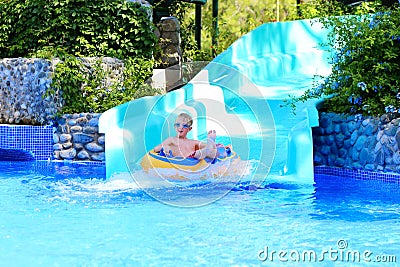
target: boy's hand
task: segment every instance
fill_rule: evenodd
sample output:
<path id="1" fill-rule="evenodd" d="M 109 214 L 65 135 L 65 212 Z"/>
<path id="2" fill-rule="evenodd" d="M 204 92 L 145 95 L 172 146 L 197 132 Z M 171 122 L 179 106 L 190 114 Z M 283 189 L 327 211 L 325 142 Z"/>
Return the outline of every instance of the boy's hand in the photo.
<path id="1" fill-rule="evenodd" d="M 207 137 L 213 141 L 215 141 L 216 137 L 216 131 L 214 130 L 210 130 L 208 133 Z"/>

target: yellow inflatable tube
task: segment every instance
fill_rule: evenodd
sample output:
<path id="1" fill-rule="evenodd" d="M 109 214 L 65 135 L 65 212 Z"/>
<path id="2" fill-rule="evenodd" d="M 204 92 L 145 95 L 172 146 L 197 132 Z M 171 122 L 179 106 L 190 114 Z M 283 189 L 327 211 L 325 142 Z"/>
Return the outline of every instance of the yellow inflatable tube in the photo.
<path id="1" fill-rule="evenodd" d="M 163 153 L 157 153 L 153 151 L 148 152 L 141 161 L 141 165 L 143 170 L 147 171 L 153 169 L 159 168 L 166 169 L 175 169 L 192 172 L 196 172 L 204 170 L 211 164 L 222 163 L 229 163 L 233 159 L 238 158 L 237 154 L 228 147 L 225 147 L 225 152 L 226 156 L 220 156 L 214 159 L 207 159 L 209 158 L 199 160 L 195 158 L 188 158 L 168 156 Z"/>

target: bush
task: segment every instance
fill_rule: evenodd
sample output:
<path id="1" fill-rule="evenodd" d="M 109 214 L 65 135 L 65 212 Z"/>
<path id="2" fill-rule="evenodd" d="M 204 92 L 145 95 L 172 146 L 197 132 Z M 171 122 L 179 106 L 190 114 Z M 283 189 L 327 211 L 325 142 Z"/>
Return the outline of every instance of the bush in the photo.
<path id="1" fill-rule="evenodd" d="M 61 95 L 63 101 L 60 113 L 103 112 L 115 106 L 145 95 L 161 94 L 158 90 L 142 86 L 145 80 L 151 76 L 154 63 L 152 57 L 156 47 L 156 37 L 154 33 L 154 27 L 148 15 L 149 9 L 142 7 L 138 3 L 128 2 L 124 0 L 56 0 L 52 1 L 44 0 L 9 0 L 0 2 L 0 57 L 35 57 L 51 59 L 55 57 L 61 59 L 55 68 L 51 87 L 44 97 L 48 95 Z M 104 69 L 102 57 L 109 57 L 118 58 L 124 61 L 124 70 L 123 77 L 110 78 L 111 71 Z M 89 65 L 82 58 L 94 57 L 99 59 Z"/>
<path id="2" fill-rule="evenodd" d="M 71 113 L 92 112 L 101 113 L 116 106 L 124 103 L 144 96 L 151 95 L 161 94 L 161 91 L 145 84 L 146 80 L 151 77 L 154 64 L 152 60 L 138 57 L 125 59 L 124 61 L 120 61 L 121 65 L 123 64 L 123 75 L 118 75 L 112 73 L 112 69 L 106 67 L 103 58 L 97 58 L 91 62 L 69 55 L 63 55 L 62 60 L 57 64 L 53 77 L 52 87 L 46 93 L 46 95 L 60 95 L 63 100 L 61 109 L 61 113 Z"/>
<path id="3" fill-rule="evenodd" d="M 353 114 L 372 115 L 376 116 L 385 113 L 400 112 L 400 8 L 396 7 L 392 9 L 381 10 L 373 14 L 359 16 L 329 17 L 321 20 L 326 28 L 332 29 L 329 35 L 329 46 L 333 48 L 332 53 L 332 73 L 321 82 L 316 83 L 314 88 L 306 91 L 304 95 L 294 101 L 303 101 L 316 97 L 325 97 L 324 108 L 331 112 Z"/>
<path id="4" fill-rule="evenodd" d="M 9 0 L 0 2 L 0 58 L 9 57 L 27 57 L 41 50 L 48 50 L 52 48 L 61 47 L 69 54 L 82 57 L 101 56 L 116 57 L 122 59 L 128 57 L 140 56 L 150 58 L 153 52 L 156 39 L 153 26 L 147 14 L 148 10 L 137 3 L 120 0 L 56 0 L 52 1 L 44 0 Z"/>

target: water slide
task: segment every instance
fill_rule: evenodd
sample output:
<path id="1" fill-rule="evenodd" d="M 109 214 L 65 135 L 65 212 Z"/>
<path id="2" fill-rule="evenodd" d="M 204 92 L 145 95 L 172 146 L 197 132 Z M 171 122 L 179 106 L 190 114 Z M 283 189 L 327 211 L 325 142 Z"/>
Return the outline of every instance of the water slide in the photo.
<path id="1" fill-rule="evenodd" d="M 161 96 L 146 97 L 129 102 L 106 111 L 100 118 L 99 131 L 105 134 L 106 174 L 108 178 L 121 173 L 130 173 L 140 167 L 139 162 L 146 152 L 162 142 L 167 136 L 176 135 L 172 126 L 177 114 L 187 111 L 194 119 L 193 129 L 188 137 L 202 140 L 206 138 L 205 132 L 210 129 L 217 129 L 218 141 L 231 144 L 242 160 L 258 162 L 250 180 L 256 184 L 263 183 L 269 176 L 304 183 L 313 183 L 313 160 L 312 127 L 318 126 L 318 115 L 317 106 L 321 100 L 313 100 L 298 104 L 294 113 L 283 101 L 290 95 L 299 96 L 307 89 L 312 87 L 315 75 L 327 76 L 331 70 L 328 51 L 322 44 L 326 40 L 327 32 L 318 21 L 308 20 L 270 23 L 262 25 L 236 41 L 225 51 L 219 55 L 184 87 Z"/>

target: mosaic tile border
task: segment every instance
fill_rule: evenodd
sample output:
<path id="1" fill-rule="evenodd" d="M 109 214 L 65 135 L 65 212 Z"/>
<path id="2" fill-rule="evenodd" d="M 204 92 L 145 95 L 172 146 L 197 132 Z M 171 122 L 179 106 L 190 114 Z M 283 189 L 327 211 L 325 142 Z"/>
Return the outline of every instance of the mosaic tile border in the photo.
<path id="1" fill-rule="evenodd" d="M 22 149 L 33 152 L 36 160 L 47 160 L 52 158 L 53 154 L 53 134 L 54 130 L 52 125 L 44 126 L 16 125 L 12 125 L 2 124 L 0 127 L 0 148 L 7 149 Z"/>
<path id="2" fill-rule="evenodd" d="M 75 165 L 75 164 L 79 165 L 83 165 L 100 166 L 106 166 L 105 161 L 80 161 L 62 160 L 53 160 L 50 162 L 63 163 L 65 165 Z"/>
<path id="3" fill-rule="evenodd" d="M 357 169 L 350 169 L 334 167 L 320 166 L 315 166 L 314 169 L 314 176 L 323 175 L 331 175 L 345 177 L 362 180 L 372 180 L 389 183 L 395 183 L 400 184 L 400 174 L 393 173 L 375 172 Z"/>

